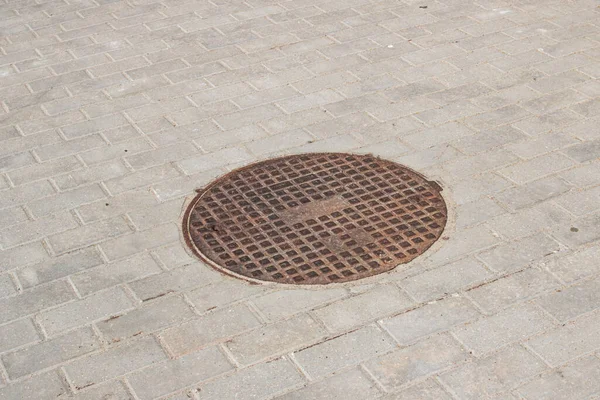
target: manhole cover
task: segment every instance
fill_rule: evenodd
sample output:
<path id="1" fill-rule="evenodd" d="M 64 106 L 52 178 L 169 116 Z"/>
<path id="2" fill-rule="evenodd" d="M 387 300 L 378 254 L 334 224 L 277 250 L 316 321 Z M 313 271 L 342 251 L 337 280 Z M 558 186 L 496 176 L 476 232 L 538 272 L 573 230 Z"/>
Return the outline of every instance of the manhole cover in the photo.
<path id="1" fill-rule="evenodd" d="M 277 158 L 244 167 L 219 178 L 199 193 L 187 210 L 183 224 L 186 240 L 195 254 L 223 272 L 257 280 L 293 284 L 324 284 L 356 280 L 391 270 L 399 264 L 409 262 L 429 248 L 440 236 L 446 223 L 447 210 L 438 185 L 406 167 L 371 156 L 333 153 L 320 154 L 316 153 Z"/>

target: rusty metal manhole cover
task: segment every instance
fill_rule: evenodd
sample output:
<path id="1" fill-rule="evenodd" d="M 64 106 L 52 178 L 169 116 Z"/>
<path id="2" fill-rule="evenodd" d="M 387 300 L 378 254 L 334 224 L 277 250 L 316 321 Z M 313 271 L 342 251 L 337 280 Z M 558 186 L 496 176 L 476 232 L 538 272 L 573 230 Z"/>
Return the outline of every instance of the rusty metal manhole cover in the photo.
<path id="1" fill-rule="evenodd" d="M 334 153 L 315 153 L 278 158 L 250 165 L 223 176 L 199 192 L 188 208 L 183 223 L 185 238 L 194 253 L 222 272 L 250 279 L 292 284 L 324 284 L 350 281 L 385 272 L 422 254 L 440 237 L 447 220 L 447 210 L 438 185 L 406 167 L 371 156 Z"/>

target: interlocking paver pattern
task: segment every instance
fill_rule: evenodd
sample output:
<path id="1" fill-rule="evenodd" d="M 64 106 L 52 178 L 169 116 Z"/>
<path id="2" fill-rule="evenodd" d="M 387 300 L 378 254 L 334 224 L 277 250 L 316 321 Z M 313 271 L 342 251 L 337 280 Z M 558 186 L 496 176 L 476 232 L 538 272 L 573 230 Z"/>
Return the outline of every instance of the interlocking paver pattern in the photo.
<path id="1" fill-rule="evenodd" d="M 571 400 L 600 398 L 600 63 L 600 5 L 597 0 L 1 0 L 0 5 L 0 399 L 237 400 L 255 399 L 458 400 Z M 195 190 L 238 166 L 280 155 L 324 151 L 370 153 L 408 165 L 442 184 L 451 215 L 443 238 L 422 257 L 391 272 L 347 285 L 312 288 L 253 285 L 220 274 L 188 254 L 180 233 L 181 214 Z"/>

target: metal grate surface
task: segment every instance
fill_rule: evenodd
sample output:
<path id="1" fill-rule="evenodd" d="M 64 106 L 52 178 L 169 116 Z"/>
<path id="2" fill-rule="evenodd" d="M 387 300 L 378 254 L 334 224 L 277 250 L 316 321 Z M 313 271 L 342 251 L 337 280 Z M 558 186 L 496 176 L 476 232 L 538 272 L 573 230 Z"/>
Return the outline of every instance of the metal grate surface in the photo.
<path id="1" fill-rule="evenodd" d="M 371 156 L 334 153 L 316 153 L 277 158 L 244 167 L 219 178 L 199 193 L 189 206 L 183 224 L 185 238 L 195 254 L 223 272 L 256 280 L 293 284 L 324 284 L 356 280 L 387 271 L 420 255 L 440 237 L 446 223 L 447 211 L 439 186 L 406 167 Z"/>

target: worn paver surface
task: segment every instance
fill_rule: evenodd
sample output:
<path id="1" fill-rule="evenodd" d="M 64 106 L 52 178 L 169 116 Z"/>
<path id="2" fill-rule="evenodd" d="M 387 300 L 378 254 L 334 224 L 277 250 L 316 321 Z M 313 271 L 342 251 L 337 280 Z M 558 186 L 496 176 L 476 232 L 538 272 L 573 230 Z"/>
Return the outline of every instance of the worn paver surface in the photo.
<path id="1" fill-rule="evenodd" d="M 0 399 L 157 399 L 234 400 L 259 399 L 571 400 L 600 398 L 600 87 L 600 2 L 593 0 L 1 0 L 0 13 Z M 444 237 L 422 257 L 389 273 L 349 284 L 310 289 L 250 284 L 220 274 L 188 254 L 180 233 L 181 214 L 197 188 L 239 166 L 278 155 L 323 151 L 370 153 L 404 164 L 439 182 L 451 213 Z"/>

